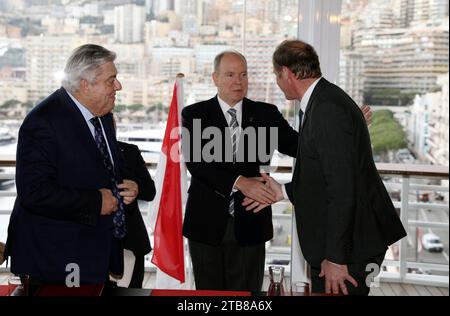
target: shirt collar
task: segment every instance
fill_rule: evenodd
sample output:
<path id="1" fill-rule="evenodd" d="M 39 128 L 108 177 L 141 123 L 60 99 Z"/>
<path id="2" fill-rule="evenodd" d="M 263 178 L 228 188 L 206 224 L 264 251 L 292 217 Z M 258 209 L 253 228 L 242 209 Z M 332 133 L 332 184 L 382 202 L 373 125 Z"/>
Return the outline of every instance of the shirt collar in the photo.
<path id="1" fill-rule="evenodd" d="M 302 113 L 306 113 L 306 109 L 307 107 L 312 94 L 316 86 L 322 77 L 319 78 L 311 84 L 312 85 L 308 88 L 300 102 L 300 109 L 304 112 Z"/>
<path id="2" fill-rule="evenodd" d="M 74 102 L 82 114 L 84 118 L 87 122 L 89 122 L 91 118 L 96 117 L 81 103 L 70 93 L 66 90 L 66 91 L 69 96 Z"/>
<path id="3" fill-rule="evenodd" d="M 242 110 L 242 108 L 243 100 L 240 101 L 232 107 L 227 103 L 224 101 L 217 95 L 217 98 L 220 106 L 223 112 L 223 113 L 227 113 L 230 108 L 234 108 L 236 111 L 236 113 L 240 113 Z"/>

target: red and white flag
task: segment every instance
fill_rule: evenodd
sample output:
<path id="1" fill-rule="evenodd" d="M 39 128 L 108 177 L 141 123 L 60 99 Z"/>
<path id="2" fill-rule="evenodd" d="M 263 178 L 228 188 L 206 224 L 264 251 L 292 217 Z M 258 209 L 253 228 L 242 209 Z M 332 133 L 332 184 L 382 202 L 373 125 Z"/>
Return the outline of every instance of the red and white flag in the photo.
<path id="1" fill-rule="evenodd" d="M 183 285 L 186 277 L 184 243 L 182 232 L 182 226 L 186 196 L 186 167 L 182 161 L 181 150 L 181 111 L 184 105 L 183 84 L 183 75 L 178 75 L 175 83 L 160 157 L 155 175 L 156 195 L 151 207 L 150 222 L 154 223 L 154 239 L 152 263 L 157 265 L 156 288 L 187 288 Z"/>

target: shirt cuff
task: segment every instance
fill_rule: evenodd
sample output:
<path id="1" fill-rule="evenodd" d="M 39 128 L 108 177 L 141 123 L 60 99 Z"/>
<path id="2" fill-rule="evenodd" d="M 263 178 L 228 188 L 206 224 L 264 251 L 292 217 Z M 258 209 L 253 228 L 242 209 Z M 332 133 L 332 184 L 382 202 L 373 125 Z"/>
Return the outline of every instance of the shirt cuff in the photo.
<path id="1" fill-rule="evenodd" d="M 239 191 L 239 190 L 235 188 L 237 182 L 241 176 L 242 175 L 238 176 L 233 185 L 233 187 L 230 195 L 234 194 L 235 192 Z"/>
<path id="2" fill-rule="evenodd" d="M 281 185 L 282 193 L 285 200 L 289 200 L 289 198 L 286 191 L 285 185 L 283 185 L 285 184 Z"/>

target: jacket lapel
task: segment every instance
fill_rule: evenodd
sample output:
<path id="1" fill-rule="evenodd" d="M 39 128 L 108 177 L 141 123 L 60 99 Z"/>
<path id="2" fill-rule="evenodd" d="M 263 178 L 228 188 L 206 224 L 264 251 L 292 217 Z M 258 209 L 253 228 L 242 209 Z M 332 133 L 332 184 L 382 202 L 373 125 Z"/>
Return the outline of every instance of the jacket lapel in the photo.
<path id="1" fill-rule="evenodd" d="M 108 114 L 102 117 L 101 117 L 103 128 L 104 128 L 108 143 L 112 156 L 115 172 L 116 176 L 119 182 L 121 180 L 119 176 L 120 175 L 119 170 L 119 162 L 120 164 L 119 158 L 118 147 L 117 145 L 116 134 L 114 130 L 112 119 L 112 115 L 113 114 L 109 113 Z"/>
<path id="2" fill-rule="evenodd" d="M 294 167 L 293 177 L 294 187 L 296 180 L 300 177 L 296 176 L 300 169 L 300 165 L 301 161 L 300 157 L 301 149 L 301 144 L 303 140 L 304 137 L 303 132 L 306 125 L 309 120 L 310 114 L 313 107 L 316 99 L 321 92 L 323 88 L 323 86 L 327 83 L 326 79 L 322 78 L 321 78 L 319 82 L 317 84 L 311 96 L 305 111 L 303 122 L 303 123 L 299 132 L 297 152 L 296 158 L 295 169 Z"/>
<path id="3" fill-rule="evenodd" d="M 253 114 L 253 110 L 251 106 L 250 101 L 246 98 L 243 99 L 242 110 L 242 120 L 241 124 L 242 129 L 244 129 L 250 126 L 253 126 L 254 123 L 252 122 L 254 121 Z"/>
<path id="4" fill-rule="evenodd" d="M 62 102 L 66 109 L 70 114 L 71 120 L 68 120 L 72 126 L 68 128 L 70 128 L 74 131 L 79 131 L 80 135 L 79 140 L 82 148 L 88 153 L 92 156 L 92 161 L 96 162 L 103 167 L 98 170 L 104 170 L 106 176 L 106 169 L 102 162 L 103 160 L 92 135 L 86 121 L 76 105 L 67 93 L 64 88 L 60 88 L 59 92 L 59 96 Z M 109 137 L 107 142 L 110 142 Z"/>
<path id="5" fill-rule="evenodd" d="M 210 100 L 210 106 L 208 107 L 209 111 L 210 111 L 208 116 L 210 120 L 211 124 L 211 126 L 215 126 L 221 128 L 219 129 L 223 130 L 223 128 L 229 127 L 228 123 L 221 108 L 218 100 L 216 96 Z"/>
<path id="6" fill-rule="evenodd" d="M 301 130 L 302 132 L 306 124 L 309 119 L 310 113 L 316 98 L 320 95 L 320 91 L 322 90 L 324 86 L 327 82 L 327 80 L 323 78 L 321 78 L 317 84 L 311 96 L 305 111 L 305 118 L 304 118 Z"/>

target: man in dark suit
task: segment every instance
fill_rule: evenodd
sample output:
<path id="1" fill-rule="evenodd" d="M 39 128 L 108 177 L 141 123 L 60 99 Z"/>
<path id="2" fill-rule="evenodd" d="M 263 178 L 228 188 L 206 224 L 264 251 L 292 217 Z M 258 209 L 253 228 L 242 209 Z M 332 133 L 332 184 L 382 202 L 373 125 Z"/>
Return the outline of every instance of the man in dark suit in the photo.
<path id="1" fill-rule="evenodd" d="M 183 126 L 189 131 L 189 135 L 183 135 L 183 149 L 188 169 L 192 175 L 183 228 L 183 235 L 189 239 L 196 289 L 260 291 L 264 274 L 265 252 L 265 242 L 273 237 L 272 214 L 270 205 L 255 213 L 245 211 L 241 204 L 245 195 L 263 203 L 270 204 L 273 200 L 273 195 L 260 180 L 260 167 L 268 165 L 274 149 L 269 150 L 269 141 L 272 135 L 280 152 L 292 156 L 296 155 L 296 145 L 297 134 L 288 124 L 274 105 L 253 101 L 245 98 L 248 88 L 246 59 L 238 52 L 223 52 L 215 58 L 213 79 L 218 89 L 217 96 L 209 100 L 188 106 L 182 112 Z M 196 131 L 204 132 L 213 128 L 219 132 L 220 145 L 211 150 L 206 150 L 209 139 L 203 139 Z M 264 143 L 258 143 L 259 136 L 265 137 L 267 157 L 260 157 L 257 153 Z M 252 142 L 243 134 L 252 128 L 255 132 L 256 137 Z M 204 155 L 206 151 L 216 158 L 210 159 Z M 270 126 L 278 130 L 278 135 L 269 130 Z M 266 128 L 264 132 L 256 128 Z"/>
<path id="2" fill-rule="evenodd" d="M 362 114 L 355 102 L 342 90 L 322 77 L 319 60 L 314 48 L 301 41 L 286 41 L 279 45 L 273 56 L 274 71 L 277 77 L 277 82 L 288 100 L 300 99 L 300 127 L 297 158 L 292 182 L 286 185 L 285 190 L 271 178 L 267 178 L 271 187 L 276 193 L 278 201 L 287 193 L 295 208 L 298 235 L 303 254 L 311 267 L 312 291 L 339 294 L 368 295 L 369 291 L 367 277 L 373 270 L 367 269 L 369 264 L 376 264 L 380 267 L 388 246 L 407 235 L 376 169 L 373 159 L 369 133 Z"/>
<path id="3" fill-rule="evenodd" d="M 11 272 L 28 275 L 35 284 L 72 282 L 89 283 L 103 283 L 109 279 L 109 274 L 120 276 L 123 272 L 123 238 L 126 232 L 123 205 L 123 196 L 134 195 L 126 190 L 121 190 L 121 184 L 119 154 L 110 112 L 114 107 L 116 93 L 121 87 L 114 62 L 116 54 L 100 46 L 88 44 L 75 49 L 66 65 L 62 87 L 53 93 L 34 108 L 24 120 L 19 132 L 16 173 L 17 195 L 8 230 L 7 251 L 11 259 Z"/>
<path id="4" fill-rule="evenodd" d="M 131 203 L 125 206 L 127 234 L 124 239 L 124 248 L 132 251 L 135 258 L 135 262 L 130 283 L 127 287 L 131 288 L 142 288 L 142 284 L 144 277 L 144 257 L 152 250 L 149 238 L 138 204 L 137 200 L 133 200 Z M 122 173 L 124 178 L 123 182 L 129 184 L 128 189 L 136 191 L 136 199 L 152 201 L 156 193 L 155 185 L 149 173 L 139 149 L 138 146 L 118 141 L 118 143 L 122 157 Z"/>

